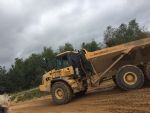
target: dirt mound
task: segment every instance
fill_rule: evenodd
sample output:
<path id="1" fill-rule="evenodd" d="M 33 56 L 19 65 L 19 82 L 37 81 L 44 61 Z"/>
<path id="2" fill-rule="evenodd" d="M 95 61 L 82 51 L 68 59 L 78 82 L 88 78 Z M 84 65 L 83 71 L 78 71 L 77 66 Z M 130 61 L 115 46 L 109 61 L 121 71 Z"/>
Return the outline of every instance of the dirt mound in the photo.
<path id="1" fill-rule="evenodd" d="M 51 102 L 51 97 L 49 96 L 20 103 L 14 104 L 11 106 L 13 113 L 150 113 L 150 86 L 148 86 L 138 90 L 130 91 L 126 92 L 119 89 L 115 87 L 115 85 L 111 83 L 112 84 L 102 85 L 101 87 L 94 89 L 90 90 L 85 96 L 78 98 L 74 98 L 69 104 L 57 106 L 58 105 L 53 105 Z"/>

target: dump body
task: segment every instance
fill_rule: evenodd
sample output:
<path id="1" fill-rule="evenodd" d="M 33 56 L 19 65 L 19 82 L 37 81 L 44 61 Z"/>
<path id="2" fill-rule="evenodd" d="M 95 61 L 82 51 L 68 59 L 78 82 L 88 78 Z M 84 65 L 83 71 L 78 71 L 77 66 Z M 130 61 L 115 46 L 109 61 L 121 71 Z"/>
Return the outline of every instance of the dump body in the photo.
<path id="1" fill-rule="evenodd" d="M 107 73 L 107 74 L 110 73 L 110 75 L 115 74 L 115 71 L 120 67 L 124 65 L 130 64 L 135 65 L 139 65 L 148 61 L 150 56 L 149 51 L 150 53 L 150 38 L 147 38 L 143 39 L 131 42 L 108 48 L 102 49 L 103 50 L 98 50 L 93 52 L 89 52 L 85 51 L 85 56 L 87 60 L 91 63 L 96 73 L 100 75 L 108 69 L 121 55 L 124 55 L 123 58 L 122 58 L 112 67 L 111 68 Z"/>

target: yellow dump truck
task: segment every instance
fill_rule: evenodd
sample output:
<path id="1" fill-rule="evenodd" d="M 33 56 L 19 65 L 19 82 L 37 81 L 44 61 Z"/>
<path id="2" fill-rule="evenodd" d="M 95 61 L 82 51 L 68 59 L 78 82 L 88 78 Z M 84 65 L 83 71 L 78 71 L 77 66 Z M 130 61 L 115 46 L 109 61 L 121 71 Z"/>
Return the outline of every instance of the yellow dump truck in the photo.
<path id="1" fill-rule="evenodd" d="M 74 95 L 84 95 L 86 92 L 89 86 L 93 86 L 100 85 L 103 81 L 107 80 L 112 79 L 119 88 L 123 90 L 129 90 L 138 89 L 142 87 L 145 81 L 150 80 L 150 38 L 147 38 L 139 40 L 120 45 L 95 51 L 93 52 L 89 52 L 84 49 L 80 51 L 67 51 L 63 53 L 57 55 L 56 60 L 57 58 L 56 62 L 57 66 L 52 70 L 48 72 L 43 75 L 42 85 L 39 86 L 41 92 L 42 91 L 51 92 L 53 102 L 56 104 L 63 104 L 67 103 L 71 100 Z"/>

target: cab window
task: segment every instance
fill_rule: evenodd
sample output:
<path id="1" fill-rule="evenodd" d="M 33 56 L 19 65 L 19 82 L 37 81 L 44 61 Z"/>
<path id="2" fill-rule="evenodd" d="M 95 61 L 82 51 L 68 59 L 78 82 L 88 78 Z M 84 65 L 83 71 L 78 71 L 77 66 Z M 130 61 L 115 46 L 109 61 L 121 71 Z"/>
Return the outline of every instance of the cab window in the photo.
<path id="1" fill-rule="evenodd" d="M 58 57 L 57 60 L 57 68 L 60 69 L 66 67 L 70 66 L 69 65 L 68 57 L 66 55 L 64 56 Z"/>

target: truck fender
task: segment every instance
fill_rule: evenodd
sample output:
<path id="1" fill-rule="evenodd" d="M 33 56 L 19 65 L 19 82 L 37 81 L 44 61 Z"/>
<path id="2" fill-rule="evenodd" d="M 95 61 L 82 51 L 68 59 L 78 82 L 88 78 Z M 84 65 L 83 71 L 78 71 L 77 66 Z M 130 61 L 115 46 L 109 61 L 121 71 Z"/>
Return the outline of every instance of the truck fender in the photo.
<path id="1" fill-rule="evenodd" d="M 67 83 L 69 85 L 67 81 L 68 80 L 66 80 L 62 78 L 54 78 L 51 82 L 51 88 L 52 86 L 55 82 L 61 81 Z"/>
<path id="2" fill-rule="evenodd" d="M 73 91 L 74 92 L 79 92 L 80 88 L 79 89 L 79 85 L 75 80 L 71 79 L 60 78 L 56 78 L 52 80 L 51 83 L 51 88 L 55 82 L 60 82 L 61 81 L 67 84 Z"/>

